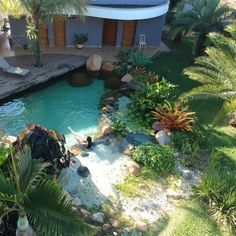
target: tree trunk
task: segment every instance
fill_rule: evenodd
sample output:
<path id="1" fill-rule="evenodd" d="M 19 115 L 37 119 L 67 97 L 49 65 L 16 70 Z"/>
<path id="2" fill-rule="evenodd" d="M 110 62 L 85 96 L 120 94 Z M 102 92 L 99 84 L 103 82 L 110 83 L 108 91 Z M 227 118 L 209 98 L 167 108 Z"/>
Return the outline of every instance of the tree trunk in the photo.
<path id="1" fill-rule="evenodd" d="M 33 230 L 29 225 L 29 223 L 26 215 L 24 214 L 21 215 L 20 214 L 17 222 L 17 225 L 16 236 L 35 236 L 35 234 Z"/>
<path id="2" fill-rule="evenodd" d="M 33 17 L 33 23 L 35 27 L 35 33 L 36 39 L 34 39 L 33 46 L 33 54 L 36 60 L 36 64 L 35 65 L 36 67 L 40 67 L 44 66 L 42 64 L 41 58 L 42 60 L 41 54 L 41 50 L 40 37 L 39 33 L 40 21 L 40 14 L 37 12 L 35 12 L 32 17 Z"/>
<path id="3" fill-rule="evenodd" d="M 195 45 L 194 54 L 195 56 L 199 56 L 203 54 L 204 50 L 204 45 L 206 41 L 207 37 L 207 34 L 204 32 L 200 33 L 199 34 Z"/>
<path id="4" fill-rule="evenodd" d="M 183 37 L 183 32 L 179 32 L 174 38 L 173 41 L 176 43 L 180 43 L 182 41 Z"/>

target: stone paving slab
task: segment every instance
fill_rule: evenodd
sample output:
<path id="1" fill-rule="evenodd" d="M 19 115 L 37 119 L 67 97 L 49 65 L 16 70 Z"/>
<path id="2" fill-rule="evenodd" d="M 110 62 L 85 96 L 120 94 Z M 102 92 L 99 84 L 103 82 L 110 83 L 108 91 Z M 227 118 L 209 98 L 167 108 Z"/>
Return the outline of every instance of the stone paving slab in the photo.
<path id="1" fill-rule="evenodd" d="M 40 68 L 34 67 L 34 58 L 30 55 L 23 55 L 11 57 L 7 57 L 5 58 L 10 65 L 27 69 L 31 70 L 31 74 L 26 77 L 26 78 L 13 75 L 5 74 L 7 73 L 0 72 L 0 101 L 14 95 L 27 89 L 54 79 L 54 81 L 57 77 L 73 70 L 81 67 L 85 65 L 87 57 L 74 55 L 64 54 L 44 54 L 43 57 L 43 62 L 44 66 Z"/>

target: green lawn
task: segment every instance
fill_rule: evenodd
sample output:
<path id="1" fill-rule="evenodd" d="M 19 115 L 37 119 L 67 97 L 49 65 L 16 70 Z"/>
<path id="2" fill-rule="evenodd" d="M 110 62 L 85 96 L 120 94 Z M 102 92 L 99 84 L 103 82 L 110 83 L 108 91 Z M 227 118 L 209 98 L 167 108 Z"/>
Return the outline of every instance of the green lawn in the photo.
<path id="1" fill-rule="evenodd" d="M 212 122 L 216 114 L 222 103 L 222 100 L 211 99 L 206 100 L 190 100 L 189 102 L 191 110 L 196 112 L 198 123 L 204 125 L 207 135 L 207 141 L 201 149 L 207 150 L 209 154 L 216 149 L 220 150 L 227 155 L 226 165 L 232 165 L 233 162 L 236 167 L 236 129 L 228 126 L 223 126 L 213 127 Z M 223 232 L 214 222 L 211 218 L 206 209 L 200 202 L 194 201 L 184 201 L 170 217 L 167 222 L 160 235 L 165 236 L 189 236 L 216 235 L 230 235 L 230 233 Z M 191 80 L 183 74 L 183 70 L 188 67 L 193 65 L 194 60 L 191 54 L 193 39 L 191 38 L 187 38 L 180 44 L 169 43 L 169 45 L 171 52 L 167 53 L 163 53 L 155 58 L 149 69 L 156 72 L 160 77 L 164 77 L 169 81 L 177 86 L 175 94 L 176 98 L 182 93 L 190 90 L 194 87 L 198 85 L 198 82 Z"/>
<path id="2" fill-rule="evenodd" d="M 163 77 L 178 87 L 175 90 L 175 94 L 177 98 L 181 93 L 191 90 L 194 87 L 198 85 L 198 82 L 192 80 L 183 74 L 183 70 L 188 67 L 193 65 L 194 59 L 191 54 L 192 46 L 193 42 L 193 38 L 185 38 L 181 44 L 169 43 L 171 51 L 170 53 L 163 53 L 155 58 L 153 63 L 150 65 L 149 69 L 156 72 L 160 77 Z M 199 100 L 190 100 L 189 102 L 191 110 L 195 111 L 198 119 L 198 122 L 205 125 L 210 135 L 205 147 L 211 152 L 214 148 L 218 147 L 229 146 L 235 146 L 236 138 L 236 129 L 229 127 L 213 127 L 212 122 L 223 101 L 214 99 L 203 100 L 197 99 Z"/>
<path id="3" fill-rule="evenodd" d="M 162 225 L 162 229 L 159 235 L 162 236 L 222 236 L 227 236 L 234 235 L 229 232 L 222 231 L 217 224 L 213 222 L 213 221 L 209 216 L 204 207 L 200 202 L 196 201 L 182 201 L 176 209 L 169 217 L 166 221 L 164 225 Z"/>

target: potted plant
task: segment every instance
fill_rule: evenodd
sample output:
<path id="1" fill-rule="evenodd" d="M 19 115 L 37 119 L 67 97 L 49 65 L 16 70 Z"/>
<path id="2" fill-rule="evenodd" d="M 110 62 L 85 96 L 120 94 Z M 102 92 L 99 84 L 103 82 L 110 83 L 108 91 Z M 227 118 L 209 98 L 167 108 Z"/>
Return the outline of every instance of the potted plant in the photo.
<path id="1" fill-rule="evenodd" d="M 84 45 L 84 43 L 88 41 L 88 33 L 86 34 L 81 33 L 79 34 L 75 34 L 75 42 L 76 46 L 78 49 L 82 49 Z"/>

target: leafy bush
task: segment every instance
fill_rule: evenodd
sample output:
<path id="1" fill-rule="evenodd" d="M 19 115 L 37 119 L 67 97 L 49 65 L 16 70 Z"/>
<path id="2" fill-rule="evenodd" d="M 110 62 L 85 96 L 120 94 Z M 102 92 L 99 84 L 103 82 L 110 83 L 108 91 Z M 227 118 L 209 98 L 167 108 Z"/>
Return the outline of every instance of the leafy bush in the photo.
<path id="1" fill-rule="evenodd" d="M 191 132 L 186 131 L 184 132 L 176 131 L 178 132 L 172 132 L 171 138 L 173 146 L 177 150 L 181 153 L 181 158 L 182 164 L 186 165 L 191 167 L 195 165 L 200 152 L 200 145 L 202 145 L 206 140 L 206 135 L 204 129 L 200 126 L 195 126 Z"/>
<path id="2" fill-rule="evenodd" d="M 184 131 L 191 131 L 193 126 L 195 122 L 194 117 L 195 113 L 193 112 L 188 112 L 188 106 L 183 107 L 181 103 L 180 102 L 172 103 L 165 101 L 166 102 L 162 105 L 159 104 L 157 108 L 153 111 L 152 112 L 156 120 L 160 121 L 163 125 L 164 127 L 170 131 L 177 131 L 175 130 Z"/>
<path id="3" fill-rule="evenodd" d="M 124 76 L 125 74 L 130 72 L 132 67 L 131 64 L 131 54 L 133 53 L 134 49 L 124 48 L 120 48 L 116 56 L 115 55 L 116 61 L 114 64 L 115 68 L 115 72 L 120 76 Z"/>
<path id="4" fill-rule="evenodd" d="M 112 130 L 114 134 L 120 136 L 124 136 L 126 132 L 126 125 L 123 121 L 119 120 L 115 121 L 112 125 Z"/>
<path id="5" fill-rule="evenodd" d="M 142 120 L 150 122 L 153 120 L 151 112 L 158 104 L 169 98 L 170 98 L 171 94 L 172 91 L 175 86 L 163 79 L 159 82 L 153 83 L 154 84 L 149 84 L 141 83 L 140 89 L 138 91 L 134 92 L 132 96 L 131 97 L 133 101 L 133 103 L 129 105 L 129 107 L 131 114 L 134 114 Z"/>
<path id="6" fill-rule="evenodd" d="M 224 154 L 220 152 L 216 152 L 211 156 L 210 160 L 209 165 L 197 188 L 197 195 L 207 201 L 210 213 L 213 217 L 219 224 L 228 225 L 234 230 L 236 230 L 236 177 L 235 173 L 236 169 L 235 167 L 235 163 L 225 164 L 230 161 L 228 159 Z"/>
<path id="7" fill-rule="evenodd" d="M 136 51 L 132 53 L 131 54 L 131 62 L 133 67 L 144 67 L 151 63 L 151 60 L 148 54 L 141 50 L 137 50 L 139 51 Z"/>
<path id="8" fill-rule="evenodd" d="M 156 171 L 157 171 L 157 173 L 161 175 L 164 174 L 174 171 L 175 161 L 174 151 L 171 147 L 162 145 L 158 145 L 151 143 L 147 143 L 139 146 L 134 150 L 133 159 L 138 162 Z"/>
<path id="9" fill-rule="evenodd" d="M 127 73 L 129 73 L 133 70 L 131 69 L 136 67 L 139 68 L 143 68 L 149 64 L 151 63 L 151 61 L 150 57 L 146 53 L 142 51 L 138 51 L 134 49 L 125 48 L 121 48 L 115 57 L 116 58 L 116 62 L 114 63 L 115 67 L 115 71 L 119 76 L 123 76 Z"/>

